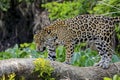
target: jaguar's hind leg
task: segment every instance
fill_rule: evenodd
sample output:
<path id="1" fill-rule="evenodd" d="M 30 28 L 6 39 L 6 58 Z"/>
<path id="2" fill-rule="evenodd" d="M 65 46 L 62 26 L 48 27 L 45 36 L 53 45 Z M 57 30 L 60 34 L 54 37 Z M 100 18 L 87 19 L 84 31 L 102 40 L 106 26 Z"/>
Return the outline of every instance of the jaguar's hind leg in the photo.
<path id="1" fill-rule="evenodd" d="M 95 66 L 99 66 L 103 68 L 108 68 L 110 64 L 112 56 L 111 49 L 108 43 L 103 41 L 99 41 L 95 43 L 97 48 L 99 52 L 100 57 L 101 55 L 101 60 L 96 64 L 95 65 Z"/>

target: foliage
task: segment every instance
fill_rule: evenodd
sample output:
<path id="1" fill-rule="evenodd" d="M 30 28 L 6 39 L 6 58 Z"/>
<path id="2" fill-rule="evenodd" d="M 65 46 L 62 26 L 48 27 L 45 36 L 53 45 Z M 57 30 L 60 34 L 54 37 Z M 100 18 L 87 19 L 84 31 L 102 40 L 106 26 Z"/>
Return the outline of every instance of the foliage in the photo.
<path id="1" fill-rule="evenodd" d="M 0 52 L 0 59 L 4 59 L 15 58 L 35 58 L 42 57 L 47 57 L 47 53 L 45 52 L 44 52 L 44 56 L 42 55 L 43 53 L 39 52 L 38 53 L 35 49 L 35 44 L 33 43 L 23 43 L 25 44 L 20 44 L 20 46 L 17 45 L 17 44 L 12 48 L 10 48 L 4 51 L 5 52 Z"/>
<path id="2" fill-rule="evenodd" d="M 44 4 L 41 6 L 43 7 L 49 10 L 47 11 L 50 12 L 49 16 L 51 20 L 54 20 L 60 18 L 62 19 L 69 18 L 73 17 L 79 14 L 85 14 L 86 13 L 93 7 L 94 3 L 92 3 L 97 1 L 95 0 L 78 0 L 74 1 L 70 2 L 72 1 L 65 1 L 62 3 L 56 2 L 52 2 Z"/>
<path id="3" fill-rule="evenodd" d="M 47 80 L 56 80 L 53 78 L 51 78 L 51 73 L 53 72 L 53 68 L 50 66 L 50 62 L 49 61 L 42 58 L 39 58 L 35 60 L 34 63 L 35 67 L 34 72 L 39 72 L 38 78 L 39 76 L 41 78 L 42 76 L 42 79 Z"/>
<path id="4" fill-rule="evenodd" d="M 56 61 L 60 61 L 61 62 L 65 61 L 65 54 L 66 56 L 65 51 L 66 51 L 64 47 L 63 46 L 59 46 L 56 50 Z"/>
<path id="5" fill-rule="evenodd" d="M 11 0 L 0 0 L 0 10 L 5 11 L 6 11 L 11 7 L 10 4 Z M 19 3 L 20 3 L 24 1 L 24 2 L 29 3 L 33 2 L 33 0 L 16 0 L 18 4 Z"/>
<path id="6" fill-rule="evenodd" d="M 35 0 L 16 0 L 19 2 L 26 1 L 24 2 L 30 3 L 34 1 Z"/>
<path id="7" fill-rule="evenodd" d="M 119 25 L 115 27 L 116 35 L 118 40 L 118 44 L 116 48 L 116 52 L 119 53 L 120 53 L 120 23 Z"/>
<path id="8" fill-rule="evenodd" d="M 10 8 L 10 0 L 1 0 L 0 3 L 0 9 L 3 11 L 7 11 L 8 8 Z"/>
<path id="9" fill-rule="evenodd" d="M 16 80 L 15 76 L 16 78 L 16 74 L 14 73 L 12 73 L 8 75 L 6 76 L 7 75 L 3 75 L 0 79 L 1 80 Z M 22 76 L 18 79 L 20 80 L 24 80 L 26 79 Z"/>
<path id="10" fill-rule="evenodd" d="M 83 50 L 85 51 L 82 50 L 78 52 L 75 52 L 72 58 L 72 64 L 76 66 L 85 66 L 83 67 L 88 66 L 92 66 L 97 62 L 99 61 L 99 56 L 97 56 L 97 52 L 96 51 L 92 51 L 92 50 L 88 48 L 89 49 Z"/>
<path id="11" fill-rule="evenodd" d="M 7 76 L 9 78 L 7 79 L 5 76 L 4 74 L 0 79 L 0 80 L 15 80 L 15 75 L 16 77 L 15 73 L 12 73 Z"/>
<path id="12" fill-rule="evenodd" d="M 120 1 L 118 0 L 101 0 L 103 1 L 99 1 L 93 9 L 93 10 L 90 11 L 90 13 L 99 14 L 113 16 L 120 16 L 120 4 L 119 6 Z"/>
<path id="13" fill-rule="evenodd" d="M 12 48 L 8 48 L 10 49 L 5 50 L 5 52 L 0 52 L 0 59 L 4 59 L 15 58 L 47 58 L 48 54 L 46 49 L 44 52 L 37 52 L 35 49 L 35 44 L 33 43 L 23 43 L 25 44 L 20 44 L 20 46 L 17 45 L 17 44 Z M 98 55 L 97 51 L 94 51 L 90 49 L 89 48 L 85 50 L 81 50 L 82 47 L 83 49 L 86 45 L 85 43 L 81 43 L 83 44 L 76 45 L 73 56 L 71 61 L 72 65 L 81 66 L 92 66 L 94 64 L 99 61 L 100 57 Z M 56 50 L 56 61 L 64 62 L 65 61 L 66 53 L 65 55 L 66 51 L 65 53 L 66 49 L 62 46 L 59 46 Z M 112 59 L 114 59 L 111 61 L 115 62 L 120 61 L 120 59 L 118 55 L 116 54 L 114 54 Z"/>
<path id="14" fill-rule="evenodd" d="M 104 77 L 104 80 L 120 80 L 120 76 L 118 75 L 114 75 L 113 78 Z"/>
<path id="15" fill-rule="evenodd" d="M 65 18 L 69 18 L 74 16 L 78 14 L 79 13 L 78 9 L 80 5 L 79 3 L 75 2 L 66 2 L 60 3 L 56 2 L 52 2 L 50 3 L 49 3 L 42 5 L 43 7 L 47 8 L 50 13 L 49 16 L 51 20 L 54 20 L 59 18 L 64 19 Z M 71 12 L 72 10 L 73 12 Z M 73 11 L 73 10 L 74 10 L 75 11 Z"/>

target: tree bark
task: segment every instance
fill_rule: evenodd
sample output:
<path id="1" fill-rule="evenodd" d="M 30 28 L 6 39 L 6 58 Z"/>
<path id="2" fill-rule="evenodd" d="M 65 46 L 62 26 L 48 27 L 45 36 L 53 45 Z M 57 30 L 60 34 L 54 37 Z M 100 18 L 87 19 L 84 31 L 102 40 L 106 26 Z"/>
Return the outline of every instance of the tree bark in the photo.
<path id="1" fill-rule="evenodd" d="M 116 74 L 120 73 L 120 62 L 112 63 L 109 68 L 110 69 L 104 69 L 97 67 L 77 67 L 70 65 L 65 64 L 58 62 L 54 61 L 50 61 L 51 65 L 54 69 L 54 73 L 53 71 L 52 76 L 57 80 L 103 80 L 103 77 L 112 77 Z M 27 79 L 25 80 L 39 80 L 34 78 L 36 77 L 34 76 L 37 76 L 37 74 L 31 72 L 34 70 L 34 66 L 33 61 L 36 60 L 32 58 L 26 59 L 21 59 L 15 58 L 17 59 L 13 59 L 1 60 L 0 63 L 0 76 L 2 76 L 4 74 L 8 74 L 13 73 L 13 72 L 17 74 L 17 76 L 23 76 Z"/>

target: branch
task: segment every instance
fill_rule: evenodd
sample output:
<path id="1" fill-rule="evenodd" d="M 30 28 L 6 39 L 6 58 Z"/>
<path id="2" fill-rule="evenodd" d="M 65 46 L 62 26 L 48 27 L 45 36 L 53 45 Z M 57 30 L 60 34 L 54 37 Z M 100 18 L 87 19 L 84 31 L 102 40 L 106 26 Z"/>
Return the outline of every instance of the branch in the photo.
<path id="1" fill-rule="evenodd" d="M 111 77 L 116 74 L 119 73 L 120 73 L 120 62 L 115 63 L 111 64 L 110 68 L 108 69 L 104 69 L 97 67 L 76 67 L 71 65 L 67 65 L 59 62 L 54 61 L 50 61 L 51 65 L 54 69 L 54 70 L 53 74 L 52 74 L 55 79 L 56 77 L 56 80 L 64 79 L 65 80 L 65 78 L 67 78 L 66 80 L 69 78 L 71 80 L 102 80 L 104 76 L 105 77 Z M 26 77 L 27 79 L 28 80 L 31 78 L 32 80 L 34 76 L 30 76 L 32 75 L 31 74 L 33 75 L 32 70 L 33 72 L 34 66 L 33 61 L 36 59 L 30 58 L 28 59 L 13 59 L 1 60 L 0 63 L 0 76 L 2 76 L 4 74 L 9 74 L 14 72 L 18 75 L 16 76 L 21 76 L 21 75 Z M 36 75 L 35 73 L 34 75 Z"/>

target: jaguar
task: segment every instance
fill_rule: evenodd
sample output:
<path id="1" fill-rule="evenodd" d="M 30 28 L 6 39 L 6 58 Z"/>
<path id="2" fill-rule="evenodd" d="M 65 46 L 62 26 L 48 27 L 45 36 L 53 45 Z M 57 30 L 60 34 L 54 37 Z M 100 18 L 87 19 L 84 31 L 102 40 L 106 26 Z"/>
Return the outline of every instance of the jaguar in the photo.
<path id="1" fill-rule="evenodd" d="M 66 56 L 65 63 L 68 63 L 68 65 L 71 61 L 71 57 L 73 56 L 74 50 L 75 45 L 79 43 L 86 42 L 93 42 L 95 45 L 98 51 L 101 58 L 99 62 L 95 65 L 98 66 L 99 66 L 103 68 L 108 68 L 110 64 L 112 55 L 114 52 L 114 50 L 112 48 L 113 45 L 111 44 L 112 42 L 114 32 L 115 24 L 119 23 L 120 21 L 120 17 L 111 17 L 99 15 L 79 15 L 75 17 L 63 20 L 59 20 L 61 19 L 55 21 L 49 25 L 43 28 L 37 32 L 34 36 L 34 42 L 35 40 L 37 50 L 42 51 L 44 51 L 47 47 L 48 51 L 48 58 L 51 60 L 55 60 L 56 57 L 55 50 L 56 49 L 58 45 L 63 45 L 66 49 Z"/>

